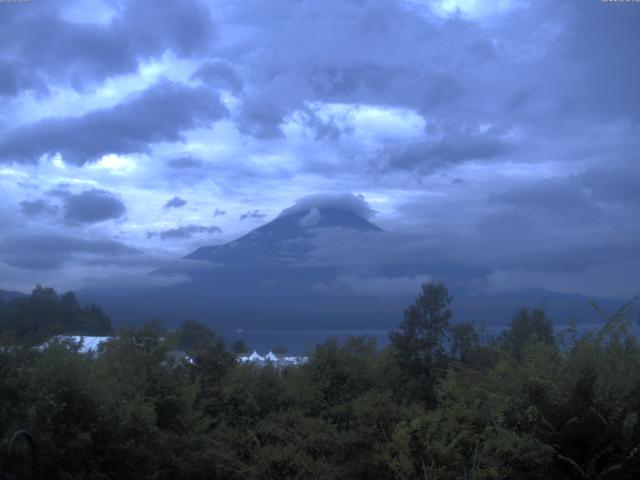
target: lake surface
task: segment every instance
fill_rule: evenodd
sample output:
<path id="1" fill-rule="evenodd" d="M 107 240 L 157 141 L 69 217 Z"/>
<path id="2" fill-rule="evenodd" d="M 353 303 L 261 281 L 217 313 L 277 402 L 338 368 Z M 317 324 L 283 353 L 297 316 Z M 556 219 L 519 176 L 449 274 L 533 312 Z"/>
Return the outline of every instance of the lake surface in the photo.
<path id="1" fill-rule="evenodd" d="M 375 338 L 379 346 L 384 346 L 388 344 L 388 330 L 329 330 L 295 331 L 243 330 L 222 332 L 225 339 L 229 342 L 240 340 L 244 341 L 251 351 L 256 350 L 261 354 L 277 348 L 283 348 L 288 353 L 294 355 L 306 354 L 312 351 L 316 345 L 325 342 L 328 338 L 337 337 L 341 342 L 352 336 L 366 336 Z"/>
<path id="2" fill-rule="evenodd" d="M 274 330 L 237 330 L 220 332 L 228 342 L 240 340 L 244 341 L 251 351 L 257 350 L 259 354 L 264 354 L 273 349 L 282 348 L 288 353 L 294 355 L 307 354 L 313 350 L 316 345 L 324 342 L 334 336 L 342 342 L 351 336 L 366 336 L 376 339 L 378 346 L 383 347 L 389 344 L 388 330 L 383 329 L 373 330 L 363 330 L 353 329 L 351 330 L 314 330 L 304 331 L 284 330 L 280 331 Z M 484 338 L 498 335 L 506 328 L 505 324 L 500 326 L 476 327 Z M 578 332 L 583 333 L 601 328 L 603 323 L 577 324 Z M 553 326 L 557 334 L 568 329 L 569 324 L 560 324 Z M 636 322 L 632 327 L 636 336 L 640 339 L 640 331 Z"/>

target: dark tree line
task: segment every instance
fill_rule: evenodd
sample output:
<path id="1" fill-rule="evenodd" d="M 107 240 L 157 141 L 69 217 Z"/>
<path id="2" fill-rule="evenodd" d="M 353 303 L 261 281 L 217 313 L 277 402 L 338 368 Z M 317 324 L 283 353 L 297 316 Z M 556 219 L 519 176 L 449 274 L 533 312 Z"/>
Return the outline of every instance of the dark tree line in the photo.
<path id="1" fill-rule="evenodd" d="M 451 324 L 451 297 L 443 284 L 427 283 L 383 350 L 371 339 L 359 336 L 340 343 L 333 338 L 315 348 L 307 365 L 280 370 L 235 363 L 235 352 L 218 335 L 196 322 L 188 321 L 176 332 L 165 332 L 157 321 L 136 329 L 122 329 L 100 356 L 81 355 L 61 342 L 43 351 L 25 347 L 0 350 L 0 433 L 5 438 L 20 427 L 32 431 L 40 449 L 41 479 L 381 479 L 636 479 L 640 470 L 640 347 L 628 328 L 629 318 L 624 308 L 604 324 L 600 330 L 580 335 L 574 327 L 556 336 L 543 310 L 519 311 L 503 335 L 486 340 L 471 325 Z M 170 353 L 178 349 L 189 352 L 192 363 Z"/>
<path id="2" fill-rule="evenodd" d="M 80 306 L 74 293 L 70 291 L 59 296 L 53 288 L 46 288 L 38 285 L 29 296 L 21 298 L 15 298 L 5 303 L 0 298 L 0 342 L 14 344 L 39 344 L 49 339 L 54 335 L 107 335 L 112 332 L 111 320 L 96 305 Z"/>

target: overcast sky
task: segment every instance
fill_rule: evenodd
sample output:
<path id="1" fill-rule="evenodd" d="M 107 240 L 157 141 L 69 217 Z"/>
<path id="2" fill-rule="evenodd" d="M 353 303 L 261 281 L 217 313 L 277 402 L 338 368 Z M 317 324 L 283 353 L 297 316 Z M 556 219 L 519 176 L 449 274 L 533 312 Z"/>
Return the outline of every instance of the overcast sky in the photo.
<path id="1" fill-rule="evenodd" d="M 362 195 L 380 227 L 409 241 L 406 253 L 484 269 L 483 289 L 541 286 L 553 290 L 624 297 L 640 291 L 640 4 L 594 0 L 397 0 L 254 0 L 33 1 L 0 3 L 0 282 L 0 288 L 30 290 L 36 282 L 63 288 L 78 288 L 101 281 L 127 281 L 203 245 L 225 242 L 271 219 L 300 198 L 313 193 Z"/>

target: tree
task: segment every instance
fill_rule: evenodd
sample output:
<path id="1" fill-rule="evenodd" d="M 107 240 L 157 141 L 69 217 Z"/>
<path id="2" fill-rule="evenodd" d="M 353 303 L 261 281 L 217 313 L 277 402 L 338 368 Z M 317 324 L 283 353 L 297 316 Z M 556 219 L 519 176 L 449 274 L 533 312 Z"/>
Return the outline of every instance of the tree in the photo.
<path id="1" fill-rule="evenodd" d="M 208 328 L 204 325 L 194 320 L 184 320 L 176 333 L 179 347 L 183 349 L 188 353 L 192 355 L 194 354 L 216 340 L 216 335 Z"/>
<path id="2" fill-rule="evenodd" d="M 39 344 L 50 339 L 53 335 L 107 335 L 112 332 L 111 321 L 98 306 L 93 305 L 81 307 L 74 293 L 69 291 L 59 296 L 54 289 L 37 285 L 29 297 L 12 299 L 4 308 L 0 308 L 0 332 L 5 341 L 12 343 Z"/>
<path id="3" fill-rule="evenodd" d="M 289 352 L 288 351 L 287 347 L 283 346 L 277 346 L 272 349 L 273 353 L 274 353 L 278 355 L 285 355 Z"/>
<path id="4" fill-rule="evenodd" d="M 479 336 L 473 325 L 464 323 L 451 326 L 450 331 L 450 346 L 451 356 L 460 360 L 465 363 L 469 363 L 472 355 L 479 346 L 480 340 Z"/>
<path id="5" fill-rule="evenodd" d="M 444 354 L 443 341 L 452 313 L 449 307 L 453 297 L 449 293 L 446 287 L 440 282 L 429 282 L 422 285 L 422 289 L 415 301 L 405 312 L 404 319 L 401 323 L 399 329 L 390 334 L 391 340 L 396 347 L 416 357 L 429 357 Z"/>
<path id="6" fill-rule="evenodd" d="M 373 361 L 375 357 L 375 339 L 368 337 L 350 337 L 342 346 L 336 337 L 332 337 L 316 347 L 309 362 L 304 369 L 312 386 L 312 397 L 305 402 L 308 408 L 323 411 L 325 416 L 332 418 L 332 422 L 342 428 L 348 429 L 351 416 L 349 405 L 354 398 L 371 388 L 374 383 Z"/>
<path id="7" fill-rule="evenodd" d="M 239 355 L 247 353 L 249 349 L 248 345 L 242 340 L 235 340 L 231 346 L 231 350 L 234 354 Z"/>
<path id="8" fill-rule="evenodd" d="M 553 330 L 552 322 L 546 318 L 545 310 L 537 308 L 530 313 L 527 309 L 520 309 L 516 314 L 512 321 L 508 330 L 504 332 L 501 341 L 503 348 L 518 359 L 522 358 L 522 352 L 526 345 L 541 342 L 550 345 L 554 343 Z"/>
<path id="9" fill-rule="evenodd" d="M 405 393 L 411 398 L 429 400 L 433 398 L 434 367 L 444 361 L 444 347 L 443 342 L 452 313 L 449 307 L 453 298 L 443 283 L 439 282 L 429 282 L 422 285 L 422 289 L 415 301 L 405 312 L 404 319 L 397 330 L 390 333 L 390 339 L 394 349 L 396 358 L 404 378 L 399 379 L 405 384 Z"/>

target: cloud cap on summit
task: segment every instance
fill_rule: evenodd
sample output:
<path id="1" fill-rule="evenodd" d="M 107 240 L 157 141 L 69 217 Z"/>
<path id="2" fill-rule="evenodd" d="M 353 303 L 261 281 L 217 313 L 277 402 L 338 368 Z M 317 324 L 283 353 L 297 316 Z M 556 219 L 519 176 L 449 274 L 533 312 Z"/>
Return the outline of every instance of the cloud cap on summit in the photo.
<path id="1" fill-rule="evenodd" d="M 377 212 L 371 208 L 363 195 L 350 193 L 321 193 L 303 197 L 299 199 L 290 207 L 285 209 L 280 213 L 280 217 L 294 214 L 314 209 L 333 209 L 346 211 L 354 213 L 365 219 L 371 219 Z"/>

